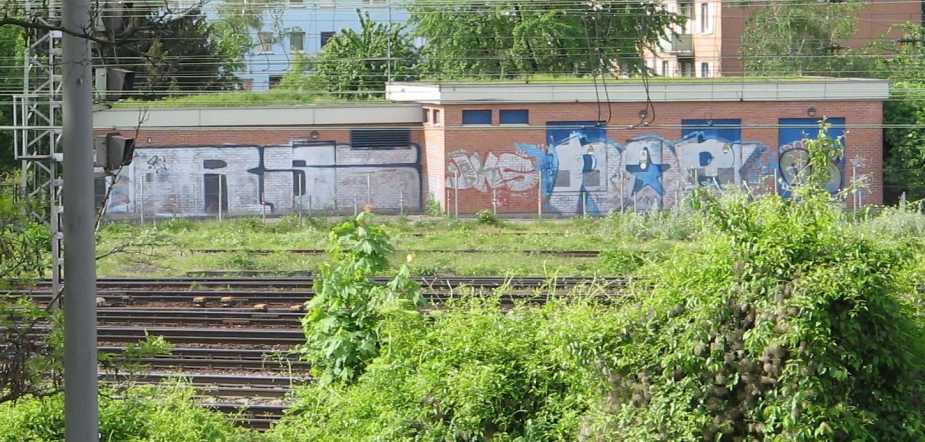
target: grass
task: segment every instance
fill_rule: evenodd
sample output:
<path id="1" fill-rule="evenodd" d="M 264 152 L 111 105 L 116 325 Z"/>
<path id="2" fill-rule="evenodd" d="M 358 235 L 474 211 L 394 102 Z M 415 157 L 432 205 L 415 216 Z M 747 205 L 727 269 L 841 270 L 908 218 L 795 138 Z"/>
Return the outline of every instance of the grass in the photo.
<path id="1" fill-rule="evenodd" d="M 426 84 L 432 83 L 437 84 L 583 84 L 603 81 L 599 76 L 573 76 L 543 74 L 506 78 L 477 77 L 463 78 L 424 78 L 420 82 Z M 785 76 L 749 76 L 698 78 L 694 77 L 677 77 L 649 76 L 648 81 L 655 83 L 713 83 L 772 82 L 785 81 L 789 82 L 808 81 L 814 82 L 829 81 L 845 81 L 850 79 L 829 77 Z M 643 81 L 642 76 L 637 76 L 626 78 L 608 76 L 604 81 L 614 83 L 639 83 Z"/>
<path id="2" fill-rule="evenodd" d="M 473 220 L 454 221 L 441 218 L 426 218 L 416 221 L 401 219 L 383 220 L 396 252 L 389 258 L 398 266 L 412 251 L 416 273 L 431 275 L 500 275 L 523 276 L 567 275 L 574 276 L 619 276 L 625 273 L 619 266 L 608 265 L 606 256 L 587 258 L 541 255 L 524 253 L 533 250 L 596 250 L 608 253 L 617 250 L 633 255 L 656 256 L 681 242 L 669 232 L 657 234 L 659 224 L 674 230 L 667 217 L 652 217 L 649 222 L 640 214 L 635 225 L 620 218 L 519 221 L 505 221 L 498 225 L 485 225 Z M 143 228 L 125 223 L 110 223 L 101 230 L 100 254 L 127 242 L 157 244 L 134 247 L 131 253 L 118 253 L 99 261 L 98 276 L 179 276 L 195 270 L 314 270 L 329 257 L 325 255 L 292 254 L 284 251 L 292 249 L 325 249 L 329 231 L 340 219 L 309 218 L 301 228 L 294 217 L 263 223 L 258 217 L 222 221 L 174 220 Z M 194 249 L 223 249 L 224 253 L 197 253 Z M 279 253 L 257 254 L 254 250 L 271 250 Z M 477 252 L 453 253 L 461 250 L 473 250 Z M 631 229 L 638 230 L 631 235 L 625 233 Z M 638 236 L 645 231 L 656 233 Z"/>
<path id="3" fill-rule="evenodd" d="M 149 101 L 130 99 L 112 104 L 114 108 L 190 108 L 213 107 L 280 107 L 340 104 L 348 103 L 348 101 L 313 92 L 272 90 L 265 92 L 252 92 L 248 91 L 236 92 L 222 92 L 168 97 L 159 100 Z M 362 102 L 375 102 L 384 100 L 363 100 Z"/>
<path id="4" fill-rule="evenodd" d="M 425 275 L 598 276 L 628 276 L 639 270 L 644 262 L 663 262 L 670 259 L 670 251 L 678 246 L 687 247 L 691 240 L 709 233 L 701 227 L 702 218 L 698 214 L 684 210 L 645 213 L 614 213 L 602 218 L 575 218 L 560 220 L 503 220 L 495 224 L 466 220 L 426 217 L 414 219 L 380 217 L 396 251 L 389 257 L 397 267 L 413 252 L 414 272 Z M 287 253 L 292 249 L 324 249 L 327 245 L 329 232 L 345 218 L 306 217 L 301 226 L 295 216 L 264 222 L 259 218 L 197 221 L 178 219 L 142 227 L 126 223 L 108 223 L 100 232 L 99 254 L 127 243 L 135 244 L 128 252 L 115 254 L 98 261 L 98 275 L 103 276 L 180 276 L 196 270 L 259 270 L 280 271 L 313 270 L 329 259 L 328 254 L 314 255 Z M 919 207 L 887 209 L 880 215 L 862 215 L 853 221 L 857 234 L 877 236 L 881 241 L 893 241 L 905 238 L 925 238 L 925 216 Z M 533 250 L 595 250 L 601 252 L 599 257 L 576 257 L 530 254 Z M 194 249 L 222 249 L 223 253 L 198 253 Z M 255 250 L 276 251 L 269 254 L 256 254 Z"/>
<path id="5" fill-rule="evenodd" d="M 321 91 L 272 90 L 264 92 L 241 91 L 237 92 L 221 92 L 192 95 L 174 96 L 152 101 L 146 101 L 134 99 L 113 103 L 113 108 L 185 108 L 208 107 L 279 107 L 325 105 L 359 102 L 364 103 L 386 102 L 383 91 L 382 97 L 358 100 L 346 100 L 338 98 Z M 567 76 L 543 74 L 511 78 L 454 78 L 450 79 L 434 78 L 425 78 L 420 81 L 423 85 L 430 84 L 584 84 L 603 81 L 598 77 L 594 78 L 586 76 Z M 724 83 L 798 81 L 845 81 L 846 79 L 823 77 L 773 76 L 725 77 L 703 78 L 653 76 L 648 79 L 654 83 Z M 641 77 L 625 78 L 609 77 L 604 80 L 613 83 L 638 83 L 642 81 Z"/>

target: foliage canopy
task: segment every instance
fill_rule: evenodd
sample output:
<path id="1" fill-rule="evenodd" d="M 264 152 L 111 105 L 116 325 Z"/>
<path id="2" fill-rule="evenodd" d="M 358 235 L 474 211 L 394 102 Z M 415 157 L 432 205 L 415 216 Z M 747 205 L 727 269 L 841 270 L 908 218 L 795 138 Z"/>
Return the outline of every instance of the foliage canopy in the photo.
<path id="1" fill-rule="evenodd" d="M 731 194 L 719 198 L 705 189 L 696 193 L 694 206 L 712 223 L 695 247 L 677 248 L 668 263 L 646 269 L 655 286 L 638 288 L 639 296 L 614 305 L 582 301 L 551 301 L 543 308 L 525 307 L 502 311 L 494 301 L 469 300 L 424 315 L 394 314 L 383 316 L 377 326 L 380 349 L 352 384 L 313 386 L 302 392 L 295 414 L 278 429 L 276 436 L 300 440 L 441 440 L 476 441 L 631 440 L 635 441 L 818 440 L 896 441 L 925 439 L 925 331 L 922 320 L 907 298 L 913 242 L 882 242 L 854 232 L 825 188 L 828 164 L 840 154 L 839 141 L 827 137 L 824 130 L 808 144 L 810 160 L 795 199 Z"/>
<path id="2" fill-rule="evenodd" d="M 410 22 L 414 25 L 415 35 L 426 40 L 423 56 L 426 75 L 451 78 L 460 76 L 497 77 L 537 74 L 590 74 L 617 63 L 623 73 L 634 74 L 646 69 L 641 53 L 644 48 L 651 48 L 662 39 L 670 36 L 669 25 L 682 23 L 683 17 L 669 12 L 662 5 L 620 1 L 593 1 L 562 0 L 540 1 L 447 2 L 442 0 L 417 0 L 409 4 Z"/>
<path id="3" fill-rule="evenodd" d="M 354 99 L 363 99 L 381 96 L 387 81 L 414 81 L 418 75 L 418 50 L 404 24 L 392 23 L 387 24 L 374 22 L 367 12 L 357 11 L 361 28 L 359 32 L 345 28 L 329 39 L 319 53 L 308 57 L 301 56 L 295 67 L 285 76 L 280 85 L 284 89 L 289 89 L 327 92 L 341 98 Z"/>

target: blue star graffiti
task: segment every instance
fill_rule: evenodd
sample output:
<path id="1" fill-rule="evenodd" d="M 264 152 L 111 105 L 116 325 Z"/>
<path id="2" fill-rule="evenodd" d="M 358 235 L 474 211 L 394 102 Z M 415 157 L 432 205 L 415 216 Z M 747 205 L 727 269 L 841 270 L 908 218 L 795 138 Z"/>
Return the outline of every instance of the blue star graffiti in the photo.
<path id="1" fill-rule="evenodd" d="M 664 189 L 661 183 L 662 172 L 670 168 L 670 164 L 653 164 L 648 160 L 649 156 L 647 148 L 643 148 L 640 153 L 640 160 L 638 164 L 630 164 L 625 166 L 626 170 L 635 176 L 632 192 L 633 196 L 647 186 L 651 188 L 660 195 L 664 195 Z"/>

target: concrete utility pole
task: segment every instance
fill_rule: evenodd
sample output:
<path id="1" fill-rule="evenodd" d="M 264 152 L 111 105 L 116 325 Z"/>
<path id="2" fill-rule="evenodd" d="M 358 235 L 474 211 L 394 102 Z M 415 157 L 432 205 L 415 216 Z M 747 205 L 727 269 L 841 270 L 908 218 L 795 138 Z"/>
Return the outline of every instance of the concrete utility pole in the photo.
<path id="1" fill-rule="evenodd" d="M 65 336 L 64 353 L 65 441 L 70 442 L 95 442 L 99 440 L 97 368 L 96 284 L 94 216 L 94 150 L 91 57 L 89 39 L 64 33 L 62 44 L 63 74 L 63 173 L 64 183 L 63 190 L 65 209 L 63 216 L 65 286 L 64 291 L 64 317 Z M 91 32 L 91 0 L 63 0 L 62 23 L 65 29 L 82 34 Z"/>

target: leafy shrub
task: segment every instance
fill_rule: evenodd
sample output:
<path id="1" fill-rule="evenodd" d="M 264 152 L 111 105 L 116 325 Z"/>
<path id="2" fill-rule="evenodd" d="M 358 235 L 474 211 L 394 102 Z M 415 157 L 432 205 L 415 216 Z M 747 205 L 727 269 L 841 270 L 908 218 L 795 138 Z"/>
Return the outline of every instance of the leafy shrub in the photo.
<path id="1" fill-rule="evenodd" d="M 612 440 L 662 440 L 685 441 L 714 440 L 860 440 L 881 441 L 922 440 L 925 436 L 924 332 L 902 295 L 909 288 L 900 276 L 912 257 L 908 247 L 893 247 L 854 235 L 823 186 L 827 176 L 824 168 L 810 169 L 807 186 L 797 190 L 797 200 L 783 201 L 773 194 L 750 203 L 740 194 L 719 201 L 710 194 L 701 194 L 702 207 L 719 233 L 703 243 L 701 253 L 680 253 L 653 278 L 658 282 L 651 296 L 642 297 L 640 309 L 633 309 L 616 341 L 625 348 L 607 369 L 614 394 L 603 402 L 611 412 L 598 412 L 588 418 L 595 435 Z M 811 165 L 830 163 L 833 140 L 821 136 L 810 144 Z"/>
<path id="2" fill-rule="evenodd" d="M 425 205 L 424 214 L 428 216 L 438 217 L 443 216 L 443 210 L 439 203 L 436 199 L 432 193 L 428 193 L 426 198 Z"/>
<path id="3" fill-rule="evenodd" d="M 480 211 L 476 215 L 477 221 L 479 224 L 495 226 L 501 224 L 501 219 L 495 214 L 489 210 L 485 209 Z"/>
<path id="4" fill-rule="evenodd" d="M 189 219 L 183 218 L 173 218 L 162 223 L 158 224 L 159 228 L 167 231 L 171 233 L 180 233 L 193 230 L 196 228 L 196 222 Z"/>
<path id="5" fill-rule="evenodd" d="M 684 241 L 695 239 L 700 230 L 701 220 L 700 214 L 689 209 L 676 208 L 671 210 L 644 212 L 615 212 L 608 214 L 603 224 L 603 236 L 625 241 L 638 240 L 645 241 L 656 239 Z"/>
<path id="6" fill-rule="evenodd" d="M 410 269 L 403 265 L 397 276 L 385 286 L 374 282 L 369 278 L 390 268 L 387 256 L 394 251 L 383 228 L 369 223 L 374 215 L 362 211 L 354 220 L 345 222 L 331 231 L 329 248 L 334 262 L 320 265 L 314 287 L 316 295 L 306 303 L 307 314 L 302 321 L 307 340 L 302 350 L 307 358 L 313 362 L 312 369 L 322 384 L 338 381 L 350 382 L 362 373 L 366 364 L 379 352 L 378 327 L 384 311 L 394 308 L 417 313 L 416 308 L 423 300 L 419 292 L 419 285 L 410 279 Z"/>
<path id="7" fill-rule="evenodd" d="M 661 253 L 655 252 L 646 252 L 620 248 L 614 250 L 602 251 L 598 258 L 598 269 L 607 274 L 614 275 L 631 275 L 650 262 L 662 262 L 663 257 Z"/>
<path id="8" fill-rule="evenodd" d="M 908 238 L 925 238 L 925 216 L 918 204 L 893 207 L 887 207 L 878 215 L 869 218 L 865 223 L 861 224 L 861 230 L 868 233 L 890 237 L 895 239 Z"/>
<path id="9" fill-rule="evenodd" d="M 106 394 L 100 396 L 100 424 L 101 442 L 190 442 L 211 441 L 234 442 L 256 442 L 262 439 L 256 432 L 235 428 L 221 413 L 208 410 L 196 404 L 193 399 L 195 392 L 193 388 L 179 383 L 165 388 L 137 387 L 130 389 L 121 397 L 116 398 Z M 7 442 L 48 442 L 64 440 L 64 404 L 63 395 L 59 394 L 42 398 L 26 398 L 15 403 L 0 404 L 0 441 Z"/>
<path id="10" fill-rule="evenodd" d="M 541 308 L 521 307 L 505 312 L 496 299 L 465 298 L 450 303 L 447 310 L 434 311 L 427 316 L 394 313 L 384 322 L 380 334 L 384 347 L 381 355 L 372 362 L 363 376 L 352 386 L 332 388 L 315 385 L 301 391 L 291 417 L 285 419 L 273 432 L 283 441 L 389 441 L 408 440 L 447 441 L 573 441 L 580 430 L 583 416 L 597 403 L 602 385 L 597 360 L 608 357 L 604 341 L 619 331 L 615 322 L 600 320 L 614 315 L 614 308 L 586 303 L 549 303 Z"/>
<path id="11" fill-rule="evenodd" d="M 807 185 L 796 190 L 797 199 L 785 201 L 773 194 L 750 201 L 746 195 L 732 194 L 721 199 L 708 192 L 696 192 L 694 207 L 704 213 L 715 231 L 692 247 L 676 250 L 667 265 L 652 267 L 654 287 L 633 305 L 600 307 L 589 304 L 551 302 L 542 308 L 518 308 L 505 312 L 492 303 L 475 301 L 422 315 L 392 312 L 378 322 L 380 351 L 353 385 L 332 387 L 314 386 L 302 391 L 296 414 L 279 427 L 278 435 L 286 440 L 339 441 L 423 440 L 442 441 L 542 441 L 567 440 L 692 441 L 774 440 L 905 441 L 925 439 L 925 330 L 905 294 L 911 291 L 908 278 L 916 243 L 883 243 L 855 234 L 824 187 L 828 171 L 813 166 L 831 162 L 833 141 L 822 135 L 810 145 Z"/>

